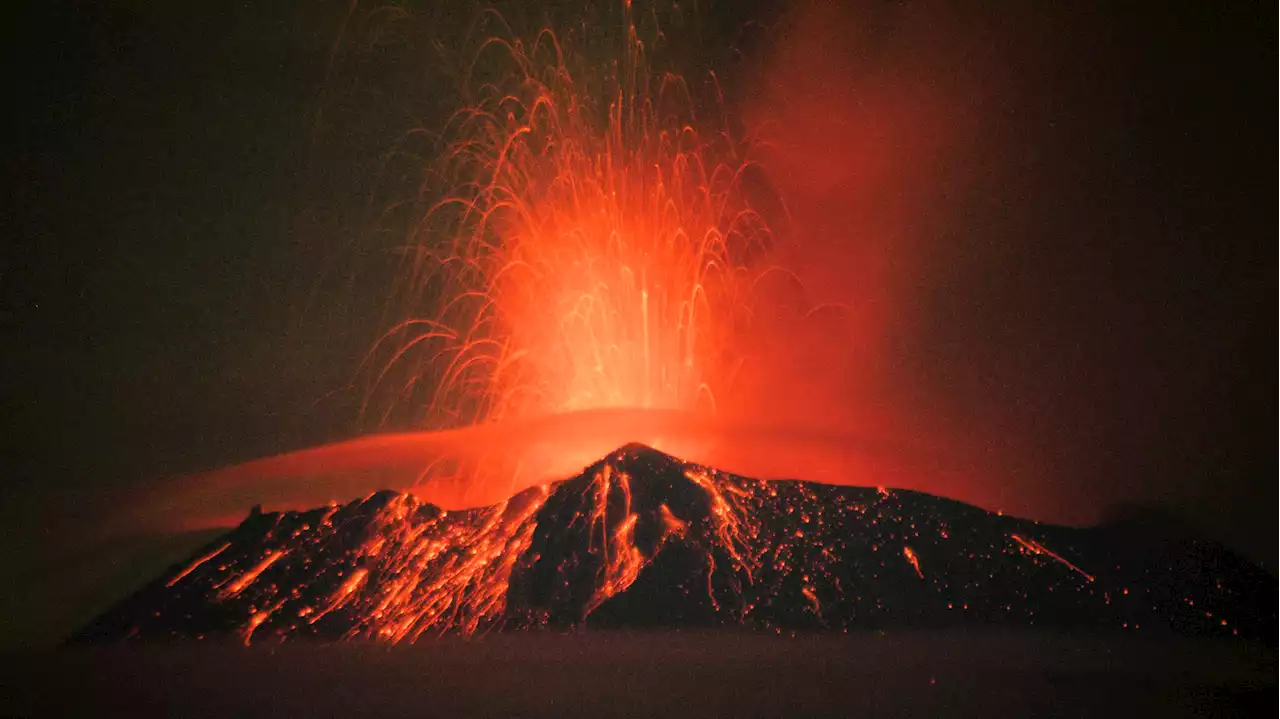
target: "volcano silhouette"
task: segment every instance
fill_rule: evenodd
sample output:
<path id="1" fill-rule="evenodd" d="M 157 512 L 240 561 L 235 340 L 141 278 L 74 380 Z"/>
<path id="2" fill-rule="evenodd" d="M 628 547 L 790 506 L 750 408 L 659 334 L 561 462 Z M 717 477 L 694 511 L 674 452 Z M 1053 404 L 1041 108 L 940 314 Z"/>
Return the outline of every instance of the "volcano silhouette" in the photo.
<path id="1" fill-rule="evenodd" d="M 277 513 L 254 512 L 239 525 L 78 631 L 72 641 L 235 637 L 247 643 L 299 638 L 406 640 L 437 634 L 572 628 L 733 627 L 785 631 L 857 630 L 1004 626 L 1270 638 L 1277 632 L 1277 586 L 1273 576 L 1214 543 L 1187 537 L 1167 537 L 1122 523 L 1081 529 L 1043 524 L 989 512 L 967 504 L 913 491 L 749 479 L 684 462 L 642 445 L 627 445 L 568 480 L 527 490 L 496 506 L 448 512 L 406 494 L 386 491 L 343 505 Z"/>

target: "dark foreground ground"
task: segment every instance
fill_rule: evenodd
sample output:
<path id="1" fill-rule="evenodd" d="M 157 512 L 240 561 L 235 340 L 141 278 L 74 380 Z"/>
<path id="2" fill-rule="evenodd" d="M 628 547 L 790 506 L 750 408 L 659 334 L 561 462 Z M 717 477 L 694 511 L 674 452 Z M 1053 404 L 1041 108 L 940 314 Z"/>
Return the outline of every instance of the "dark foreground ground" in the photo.
<path id="1" fill-rule="evenodd" d="M 445 640 L 393 647 L 345 644 L 113 646 L 9 654 L 0 661 L 0 714 L 7 716 L 520 716 L 524 717 L 825 716 L 1276 716 L 1276 648 L 1222 641 L 1102 638 L 1040 634 L 904 633 L 796 637 L 747 634 L 597 633 L 570 635 L 503 635 L 469 641 Z"/>

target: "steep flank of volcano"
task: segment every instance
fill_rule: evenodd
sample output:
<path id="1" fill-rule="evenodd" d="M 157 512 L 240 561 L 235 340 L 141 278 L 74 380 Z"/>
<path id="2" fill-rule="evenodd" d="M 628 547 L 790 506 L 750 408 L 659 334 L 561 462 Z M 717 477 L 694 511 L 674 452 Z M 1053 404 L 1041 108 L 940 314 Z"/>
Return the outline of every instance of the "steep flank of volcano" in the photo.
<path id="1" fill-rule="evenodd" d="M 304 637 L 412 640 L 427 634 L 568 627 L 744 627 L 783 630 L 839 630 L 1000 625 L 1270 638 L 1276 632 L 1276 579 L 1212 543 L 1187 538 L 1135 537 L 1109 528 L 1078 529 L 1034 523 L 918 492 L 743 478 L 685 462 L 640 445 L 627 445 L 567 481 L 531 489 L 490 507 L 450 513 L 405 494 L 381 492 L 348 504 L 300 512 L 252 513 L 241 525 L 104 614 L 73 637 L 85 641 L 148 638 L 239 636 L 244 642 Z"/>

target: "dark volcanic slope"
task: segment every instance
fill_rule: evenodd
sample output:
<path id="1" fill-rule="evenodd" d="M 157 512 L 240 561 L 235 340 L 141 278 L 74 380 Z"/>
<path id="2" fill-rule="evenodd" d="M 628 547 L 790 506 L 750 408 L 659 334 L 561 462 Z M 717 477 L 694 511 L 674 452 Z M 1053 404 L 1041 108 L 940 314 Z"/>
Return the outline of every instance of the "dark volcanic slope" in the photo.
<path id="1" fill-rule="evenodd" d="M 743 626 L 789 630 L 992 625 L 1100 629 L 1273 639 L 1277 630 L 1277 580 L 1215 544 L 1185 539 L 1172 541 L 1126 526 L 1072 529 L 997 515 L 965 504 L 917 492 L 746 479 L 689 464 L 644 447 L 628 445 L 570 480 L 527 491 L 493 507 L 450 513 L 406 495 L 384 491 L 350 504 L 299 512 L 253 514 L 235 529 L 104 614 L 74 637 L 86 641 L 128 638 L 240 636 L 246 642 L 298 637 L 409 639 L 435 633 L 579 626 Z"/>

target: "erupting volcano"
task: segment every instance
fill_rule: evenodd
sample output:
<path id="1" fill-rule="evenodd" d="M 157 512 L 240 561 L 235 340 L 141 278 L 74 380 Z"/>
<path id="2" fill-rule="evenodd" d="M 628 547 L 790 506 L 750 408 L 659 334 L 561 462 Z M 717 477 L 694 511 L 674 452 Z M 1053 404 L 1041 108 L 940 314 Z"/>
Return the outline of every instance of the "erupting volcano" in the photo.
<path id="1" fill-rule="evenodd" d="M 831 630 L 1013 626 L 1262 638 L 1277 631 L 1274 584 L 1266 574 L 1214 544 L 1189 540 L 1172 542 L 1148 529 L 1121 525 L 1075 530 L 998 515 L 962 503 L 911 491 L 748 479 L 685 462 L 637 444 L 613 452 L 571 480 L 529 489 L 498 505 L 449 512 L 405 494 L 381 491 L 359 501 L 301 512 L 254 513 L 243 523 L 102 616 L 76 635 L 81 642 L 135 638 L 239 638 L 246 643 L 308 637 L 402 641 L 443 634 L 586 627 L 741 627 L 778 630 Z"/>
<path id="2" fill-rule="evenodd" d="M 1270 64 L 1277 6 L 1246 3 L 997 3 L 912 0 L 288 0 L 256 3 L 15 2 L 5 170 L 9 185 L 0 253 L 0 405 L 5 411 L 0 544 L 0 716 L 797 717 L 1274 716 L 1279 627 L 1271 371 Z"/>
<path id="3" fill-rule="evenodd" d="M 484 13 L 477 27 L 503 29 L 480 44 L 460 80 L 464 103 L 436 133 L 411 132 L 406 144 L 430 135 L 430 157 L 413 196 L 389 207 L 384 235 L 394 235 L 397 270 L 377 338 L 359 366 L 363 428 L 388 433 L 254 462 L 197 478 L 183 491 L 237 491 L 269 505 L 79 631 L 78 640 L 236 636 L 246 643 L 311 636 L 401 642 L 437 635 L 579 627 L 724 626 L 787 631 L 1007 625 L 1260 637 L 1276 632 L 1274 584 L 1264 573 L 1216 545 L 1191 540 L 1170 542 L 1155 529 L 1118 524 L 1076 529 L 1010 517 L 919 490 L 934 487 L 920 476 L 906 478 L 913 489 L 868 488 L 902 478 L 926 453 L 900 449 L 892 464 L 870 439 L 855 447 L 848 426 L 832 434 L 844 455 L 828 465 L 775 446 L 761 480 L 730 473 L 761 464 L 751 436 L 724 443 L 726 425 L 778 428 L 797 418 L 752 416 L 777 404 L 749 393 L 783 396 L 810 370 L 803 361 L 778 362 L 791 331 L 819 312 L 873 312 L 883 301 L 855 307 L 813 301 L 779 249 L 794 242 L 787 208 L 761 159 L 761 139 L 725 111 L 717 78 L 692 84 L 673 72 L 654 72 L 626 2 L 616 60 L 588 66 L 578 48 L 589 36 L 561 38 L 547 29 L 521 40 L 496 13 Z M 391 488 L 354 501 L 294 512 L 337 487 L 349 498 L 372 483 Z M 307 488 L 316 477 L 385 469 L 385 474 Z M 832 335 L 829 346 L 874 344 L 879 338 Z M 837 485 L 775 478 L 824 474 Z M 294 480 L 282 494 L 254 481 Z"/>
<path id="4" fill-rule="evenodd" d="M 736 377 L 759 364 L 758 350 L 769 343 L 752 328 L 770 291 L 797 280 L 773 258 L 786 208 L 760 163 L 760 138 L 727 113 L 718 79 L 713 73 L 694 83 L 672 70 L 652 70 L 648 45 L 663 38 L 656 24 L 643 40 L 629 2 L 608 13 L 619 33 L 541 31 L 520 37 L 497 11 L 481 12 L 471 30 L 475 42 L 456 79 L 461 106 L 434 129 L 418 128 L 407 134 L 392 156 L 426 157 L 424 164 L 404 171 L 418 177 L 411 196 L 394 198 L 371 234 L 398 238 L 381 256 L 398 258 L 379 333 L 357 370 L 362 430 L 426 432 L 548 421 L 582 412 L 637 412 L 723 419 L 722 398 L 734 398 Z M 512 462 L 509 450 L 441 451 L 411 470 L 430 496 L 454 506 L 493 502 L 535 483 L 559 479 L 627 440 L 663 446 L 679 428 L 650 425 L 651 432 L 582 444 L 561 438 Z M 386 463 L 368 452 L 360 460 L 365 467 Z"/>

